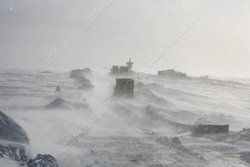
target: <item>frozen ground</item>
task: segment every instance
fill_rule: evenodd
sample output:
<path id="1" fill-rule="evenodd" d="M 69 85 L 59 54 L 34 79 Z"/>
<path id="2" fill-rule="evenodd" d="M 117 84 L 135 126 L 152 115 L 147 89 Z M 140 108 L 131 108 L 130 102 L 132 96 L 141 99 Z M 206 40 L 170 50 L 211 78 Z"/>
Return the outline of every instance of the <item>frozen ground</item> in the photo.
<path id="1" fill-rule="evenodd" d="M 1 69 L 0 74 L 0 110 L 11 117 L 23 127 L 30 139 L 30 144 L 25 148 L 34 156 L 38 153 L 45 154 L 49 153 L 57 158 L 61 167 L 106 166 L 176 166 L 239 167 L 250 166 L 249 162 L 250 142 L 250 132 L 238 132 L 245 128 L 250 128 L 250 80 L 243 79 L 214 78 L 210 79 L 190 78 L 176 78 L 160 77 L 156 75 L 141 74 L 135 73 L 117 77 L 129 77 L 135 79 L 135 93 L 133 99 L 122 99 L 116 98 L 112 95 L 116 77 L 108 74 L 109 70 L 91 71 L 87 70 L 71 72 L 47 72 L 38 74 L 27 71 Z M 230 133 L 222 135 L 205 135 L 201 137 L 195 137 L 187 130 L 175 126 L 168 121 L 194 125 L 201 123 L 230 124 Z M 16 166 L 11 162 L 0 158 L 0 166 Z M 55 93 L 56 86 L 60 86 L 62 93 Z"/>

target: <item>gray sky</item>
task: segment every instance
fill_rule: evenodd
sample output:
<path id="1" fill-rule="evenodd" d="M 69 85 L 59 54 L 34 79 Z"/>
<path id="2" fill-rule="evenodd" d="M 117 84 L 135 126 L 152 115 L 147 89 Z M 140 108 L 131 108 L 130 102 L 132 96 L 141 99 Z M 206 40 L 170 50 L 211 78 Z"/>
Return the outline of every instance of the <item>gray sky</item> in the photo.
<path id="1" fill-rule="evenodd" d="M 250 77 L 250 1 L 248 0 L 171 0 L 140 0 L 136 1 L 132 0 L 114 0 L 111 4 L 109 0 L 1 0 L 0 3 L 0 67 L 24 68 L 39 69 L 41 64 L 48 58 L 51 52 L 57 49 L 62 51 L 61 55 L 52 55 L 57 57 L 46 69 L 51 70 L 63 69 L 66 70 L 88 67 L 92 68 L 99 67 L 111 67 L 113 64 L 122 65 L 130 58 L 135 62 L 134 69 L 140 69 L 148 65 L 152 67 L 146 72 L 155 73 L 159 70 L 177 67 L 177 71 L 185 72 L 190 75 L 206 75 L 236 77 Z M 151 62 L 152 58 L 159 58 L 159 53 L 174 40 L 177 33 L 182 34 L 175 42 L 156 63 Z M 184 33 L 182 32 L 191 20 L 196 23 Z M 62 44 L 65 42 L 71 42 L 70 46 L 63 49 Z M 93 12 L 97 9 L 96 14 Z"/>

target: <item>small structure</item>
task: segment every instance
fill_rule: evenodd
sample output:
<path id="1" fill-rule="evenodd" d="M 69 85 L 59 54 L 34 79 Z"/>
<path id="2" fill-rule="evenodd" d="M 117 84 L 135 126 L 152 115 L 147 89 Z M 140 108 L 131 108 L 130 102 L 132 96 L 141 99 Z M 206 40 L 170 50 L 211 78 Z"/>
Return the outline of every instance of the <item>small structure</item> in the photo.
<path id="1" fill-rule="evenodd" d="M 114 92 L 115 96 L 122 97 L 133 97 L 134 91 L 134 81 L 133 79 L 125 78 L 116 78 L 116 83 Z"/>
<path id="2" fill-rule="evenodd" d="M 195 134 L 207 134 L 216 133 L 214 134 L 221 133 L 227 133 L 229 130 L 229 125 L 217 125 L 205 124 L 201 124 L 196 126 L 195 125 L 193 132 Z"/>
<path id="3" fill-rule="evenodd" d="M 119 74 L 120 73 L 128 72 L 129 70 L 129 68 L 125 66 L 120 66 Z"/>
<path id="4" fill-rule="evenodd" d="M 119 72 L 119 67 L 117 66 L 113 66 L 111 69 L 111 73 L 114 74 L 118 74 Z"/>
<path id="5" fill-rule="evenodd" d="M 55 90 L 55 92 L 61 92 L 61 90 L 59 86 L 57 86 Z"/>
<path id="6" fill-rule="evenodd" d="M 127 72 L 132 71 L 132 69 L 133 61 L 132 63 L 130 58 L 128 63 L 127 61 L 127 66 L 123 66 L 117 67 L 119 66 L 115 65 L 111 68 L 111 74 L 117 74 Z"/>
<path id="7" fill-rule="evenodd" d="M 173 69 L 169 69 L 169 70 L 158 71 L 158 75 L 173 76 L 182 77 L 186 77 L 186 74 L 181 72 L 178 72 Z"/>
<path id="8" fill-rule="evenodd" d="M 243 128 L 243 130 L 241 131 L 245 132 L 249 132 L 250 130 L 250 128 Z"/>
<path id="9" fill-rule="evenodd" d="M 129 71 L 132 71 L 132 65 L 135 63 L 130 61 L 132 60 L 130 58 L 128 63 L 127 61 L 127 66 Z"/>

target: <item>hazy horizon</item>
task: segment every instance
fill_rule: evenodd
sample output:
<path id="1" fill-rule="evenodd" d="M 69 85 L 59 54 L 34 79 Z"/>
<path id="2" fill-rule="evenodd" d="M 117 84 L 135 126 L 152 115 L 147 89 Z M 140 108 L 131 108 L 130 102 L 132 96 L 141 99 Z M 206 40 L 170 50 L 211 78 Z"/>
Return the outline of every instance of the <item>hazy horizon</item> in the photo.
<path id="1" fill-rule="evenodd" d="M 249 45 L 250 41 L 250 2 L 245 0 L 238 1 L 234 0 L 212 1 L 193 0 L 188 2 L 183 0 L 175 1 L 165 1 L 161 0 L 156 2 L 150 1 L 119 1 L 111 0 L 93 1 L 87 0 L 83 1 L 77 0 L 73 1 L 59 0 L 52 1 L 44 0 L 36 0 L 11 1 L 3 0 L 0 7 L 0 28 L 1 42 L 0 67 L 39 69 L 45 60 L 50 63 L 45 70 L 67 70 L 88 67 L 92 69 L 105 67 L 109 68 L 113 65 L 124 65 L 130 57 L 134 63 L 134 70 L 156 74 L 158 70 L 170 69 L 175 68 L 192 76 L 207 75 L 226 77 L 234 77 L 249 78 L 250 49 Z M 61 55 L 54 54 L 52 59 L 48 61 L 50 53 L 58 49 Z M 71 44 L 65 47 L 65 42 Z"/>

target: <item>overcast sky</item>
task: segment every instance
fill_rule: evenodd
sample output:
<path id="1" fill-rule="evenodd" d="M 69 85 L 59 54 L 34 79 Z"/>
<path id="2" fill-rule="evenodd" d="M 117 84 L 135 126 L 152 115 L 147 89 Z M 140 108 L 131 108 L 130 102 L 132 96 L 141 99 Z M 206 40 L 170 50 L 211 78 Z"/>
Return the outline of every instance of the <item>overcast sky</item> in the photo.
<path id="1" fill-rule="evenodd" d="M 52 52 L 58 49 L 62 54 L 54 54 L 54 59 L 46 69 L 51 70 L 62 69 L 66 70 L 89 67 L 93 69 L 97 67 L 110 67 L 115 64 L 122 65 L 130 58 L 135 62 L 134 69 L 156 74 L 158 70 L 173 68 L 191 75 L 207 75 L 231 77 L 250 77 L 250 0 L 244 0 L 139 0 L 50 0 L 0 0 L 0 67 L 22 68 L 39 69 Z M 66 42 L 69 46 L 62 45 Z"/>

